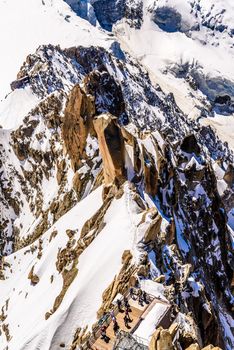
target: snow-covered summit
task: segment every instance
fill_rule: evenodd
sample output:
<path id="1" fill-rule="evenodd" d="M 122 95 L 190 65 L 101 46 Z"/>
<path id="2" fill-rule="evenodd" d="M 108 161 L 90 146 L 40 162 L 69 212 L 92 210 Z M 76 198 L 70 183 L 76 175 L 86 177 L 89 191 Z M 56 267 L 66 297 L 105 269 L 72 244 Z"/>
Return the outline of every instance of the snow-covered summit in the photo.
<path id="1" fill-rule="evenodd" d="M 4 54 L 0 57 L 0 72 L 1 80 L 0 99 L 3 99 L 10 91 L 10 83 L 15 80 L 18 72 L 27 55 L 34 52 L 40 45 L 50 44 L 59 45 L 63 48 L 81 45 L 85 46 L 94 45 L 109 47 L 111 39 L 106 34 L 94 27 L 88 22 L 77 16 L 63 0 L 33 0 L 33 2 L 29 0 L 23 0 L 21 1 L 0 1 L 0 30 L 1 34 L 0 39 L 1 50 Z"/>
<path id="2" fill-rule="evenodd" d="M 157 298 L 142 323 L 140 319 L 132 336 L 136 344 L 138 337 L 147 338 L 152 350 L 156 350 L 159 342 L 174 350 L 191 348 L 202 349 L 211 344 L 225 350 L 234 349 L 233 324 L 233 193 L 234 185 L 232 125 L 233 117 L 233 50 L 232 3 L 222 1 L 138 0 L 66 0 L 0 1 L 0 29 L 5 29 L 8 22 L 10 29 L 0 38 L 4 54 L 0 58 L 0 75 L 3 95 L 8 94 L 0 104 L 0 288 L 0 350 L 59 350 L 81 350 L 93 339 L 105 346 L 97 333 L 98 321 L 112 309 L 117 298 L 129 291 L 130 286 L 140 287 Z M 160 324 L 169 329 L 154 329 Z"/>

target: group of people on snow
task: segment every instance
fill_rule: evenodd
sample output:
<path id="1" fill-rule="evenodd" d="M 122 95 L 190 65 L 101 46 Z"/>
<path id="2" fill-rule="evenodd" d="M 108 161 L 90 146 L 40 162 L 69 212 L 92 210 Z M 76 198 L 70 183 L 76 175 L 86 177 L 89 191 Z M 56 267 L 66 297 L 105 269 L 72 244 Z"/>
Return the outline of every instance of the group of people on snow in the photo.
<path id="1" fill-rule="evenodd" d="M 117 302 L 117 308 L 119 313 L 124 313 L 124 317 L 123 318 L 125 326 L 128 329 L 132 328 L 129 324 L 133 321 L 130 316 L 131 311 L 132 312 L 128 299 L 124 296 L 123 300 L 122 301 L 118 299 Z M 131 299 L 137 301 L 137 299 L 140 306 L 144 306 L 144 303 L 148 304 L 147 296 L 146 292 L 139 289 L 137 294 L 135 294 L 135 292 L 134 288 L 130 288 L 129 294 L 130 292 L 130 294 Z M 110 313 L 111 318 L 113 322 L 113 330 L 115 335 L 117 335 L 118 331 L 119 331 L 120 327 L 117 321 L 114 310 L 111 310 Z M 110 336 L 109 338 L 106 333 L 107 329 L 107 325 L 102 325 L 101 330 L 101 339 L 104 340 L 108 344 L 110 340 Z"/>
<path id="2" fill-rule="evenodd" d="M 131 287 L 129 293 L 130 291 L 130 296 L 134 301 L 138 300 L 138 304 L 141 306 L 144 306 L 144 302 L 146 304 L 150 303 L 149 302 L 147 298 L 147 294 L 146 292 L 141 290 L 142 289 L 139 289 L 137 294 L 135 294 L 134 289 L 135 288 Z"/>

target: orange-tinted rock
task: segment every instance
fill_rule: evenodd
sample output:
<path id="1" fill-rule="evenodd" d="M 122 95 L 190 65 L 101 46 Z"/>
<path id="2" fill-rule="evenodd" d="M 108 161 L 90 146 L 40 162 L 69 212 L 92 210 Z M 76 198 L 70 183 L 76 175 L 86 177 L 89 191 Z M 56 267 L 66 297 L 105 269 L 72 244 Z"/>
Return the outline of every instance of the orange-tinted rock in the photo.
<path id="1" fill-rule="evenodd" d="M 200 350 L 200 346 L 196 343 L 192 344 L 188 347 L 187 346 L 186 350 Z"/>
<path id="2" fill-rule="evenodd" d="M 162 329 L 160 333 L 160 336 L 157 341 L 157 345 L 156 349 L 159 350 L 173 350 L 174 346 L 173 348 L 172 341 L 172 337 L 168 330 Z"/>
<path id="3" fill-rule="evenodd" d="M 160 233 L 160 229 L 162 220 L 162 217 L 156 212 L 152 218 L 152 221 L 149 226 L 145 233 L 144 238 L 145 243 L 148 243 L 156 240 L 158 237 Z"/>
<path id="4" fill-rule="evenodd" d="M 152 156 L 146 150 L 144 146 L 143 149 L 143 168 L 144 172 L 145 188 L 146 192 L 151 195 L 154 196 L 157 194 L 158 184 L 158 172 L 155 165 L 155 162 Z"/>
<path id="5" fill-rule="evenodd" d="M 224 179 L 229 186 L 231 187 L 233 185 L 234 181 L 234 169 L 232 165 L 229 165 L 225 173 L 224 178 Z"/>
<path id="6" fill-rule="evenodd" d="M 98 137 L 99 146 L 103 161 L 104 176 L 105 184 L 107 185 L 113 183 L 113 182 L 120 183 L 125 180 L 124 155 L 124 142 L 121 130 L 117 124 L 115 117 L 110 114 L 103 114 L 94 120 L 94 127 Z"/>
<path id="7" fill-rule="evenodd" d="M 69 155 L 71 160 L 71 164 L 74 171 L 78 169 L 81 159 L 85 159 L 85 152 L 86 140 L 89 133 L 94 134 L 93 124 L 92 120 L 95 113 L 94 103 L 91 97 L 87 96 L 81 89 L 77 84 L 71 92 L 66 106 L 62 128 L 62 138 L 63 136 L 66 151 Z"/>
<path id="8" fill-rule="evenodd" d="M 171 243 L 172 245 L 175 239 L 175 231 L 176 233 L 175 227 L 175 223 L 173 218 L 171 218 L 170 222 L 166 229 L 166 240 L 167 244 L 171 245 Z"/>
<path id="9" fill-rule="evenodd" d="M 34 266 L 33 266 L 30 271 L 28 275 L 28 279 L 30 279 L 32 284 L 32 285 L 36 285 L 39 281 L 39 277 L 34 273 Z"/>
<path id="10" fill-rule="evenodd" d="M 162 328 L 160 326 L 160 328 L 156 330 L 152 336 L 151 341 L 150 339 L 149 350 L 157 350 L 157 341 L 160 336 L 160 332 Z"/>

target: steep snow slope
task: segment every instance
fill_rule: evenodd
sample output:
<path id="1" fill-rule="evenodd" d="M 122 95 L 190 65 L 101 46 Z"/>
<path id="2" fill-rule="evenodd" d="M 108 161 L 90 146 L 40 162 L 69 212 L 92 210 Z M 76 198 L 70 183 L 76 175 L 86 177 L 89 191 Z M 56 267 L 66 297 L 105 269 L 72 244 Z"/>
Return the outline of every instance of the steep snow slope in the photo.
<path id="1" fill-rule="evenodd" d="M 38 253 L 39 243 L 37 240 L 31 247 L 28 247 L 10 256 L 8 261 L 11 265 L 12 269 L 7 271 L 5 281 L 1 286 L 5 291 L 9 298 L 7 310 L 10 327 L 15 335 L 12 340 L 12 348 L 24 349 L 29 340 L 34 338 L 36 334 L 40 333 L 48 322 L 45 321 L 45 313 L 53 306 L 53 302 L 62 289 L 62 278 L 57 271 L 55 263 L 59 249 L 65 248 L 69 238 L 66 233 L 66 229 L 75 230 L 79 233 L 85 221 L 97 211 L 101 205 L 101 188 L 93 193 L 87 201 L 83 201 L 69 212 L 50 229 L 45 235 L 40 249 L 43 251 L 43 256 L 40 260 Z M 31 269 L 34 265 L 34 271 L 38 276 L 41 282 L 36 286 L 30 285 L 30 280 L 25 280 Z M 51 339 L 44 332 L 45 342 L 40 345 L 49 348 Z M 54 332 L 51 325 L 47 330 L 53 334 L 61 322 L 55 320 Z M 4 337 L 1 337 L 1 348 L 4 348 L 5 341 Z M 61 313 L 60 317 L 63 318 L 66 311 L 66 307 Z M 54 238 L 51 234 L 54 231 L 58 232 Z M 35 339 L 34 347 L 39 342 Z M 26 313 L 27 319 L 21 316 Z M 78 239 L 77 233 L 73 238 Z M 5 299 L 0 301 L 5 304 Z M 16 305 L 18 310 L 14 309 Z M 53 275 L 53 280 L 50 279 Z M 71 304 L 73 299 L 70 299 Z"/>
<path id="2" fill-rule="evenodd" d="M 30 111 L 32 109 L 38 104 L 40 100 L 31 91 L 30 87 L 26 87 L 25 89 L 18 89 L 9 94 L 8 97 L 3 100 L 0 105 L 0 122 L 1 126 L 5 129 L 14 129 L 21 124 L 23 119 Z"/>
<path id="3" fill-rule="evenodd" d="M 4 98 L 6 94 L 10 92 L 10 83 L 15 79 L 21 65 L 27 55 L 35 51 L 39 45 L 48 44 L 61 45 L 63 48 L 78 45 L 90 46 L 88 45 L 99 45 L 108 47 L 109 43 L 106 35 L 92 26 L 86 21 L 77 16 L 63 0 L 26 0 L 20 1 L 0 1 L 0 32 L 2 33 L 0 37 L 0 44 L 3 54 L 0 59 L 0 75 L 1 79 L 0 100 Z"/>
<path id="4" fill-rule="evenodd" d="M 66 230 L 73 230 L 72 243 L 74 250 L 80 238 L 81 229 L 86 220 L 93 216 L 102 204 L 102 188 L 99 188 L 78 204 L 60 219 L 44 234 L 42 239 L 8 257 L 4 264 L 10 264 L 10 268 L 5 269 L 5 280 L 1 282 L 1 305 L 5 305 L 3 309 L 3 314 L 7 315 L 7 323 L 11 339 L 8 348 L 13 349 L 58 349 L 61 343 L 70 344 L 74 333 L 78 327 L 91 326 L 96 320 L 96 314 L 102 303 L 102 294 L 122 267 L 121 258 L 124 251 L 128 249 L 133 252 L 133 244 L 136 226 L 132 226 L 131 220 L 137 224 L 141 218 L 131 203 L 131 219 L 126 204 L 131 201 L 127 184 L 126 191 L 121 198 L 113 201 L 103 218 L 104 227 L 95 239 L 81 254 L 77 265 L 78 273 L 65 296 L 59 309 L 46 321 L 45 314 L 50 311 L 56 298 L 64 287 L 62 276 L 58 271 L 57 265 L 59 253 L 68 246 L 69 237 Z M 39 281 L 35 286 L 27 277 L 34 266 L 33 273 L 38 276 Z M 2 336 L 0 342 L 1 350 L 8 344 L 5 336 Z M 72 268 L 72 260 L 66 267 L 68 271 Z"/>

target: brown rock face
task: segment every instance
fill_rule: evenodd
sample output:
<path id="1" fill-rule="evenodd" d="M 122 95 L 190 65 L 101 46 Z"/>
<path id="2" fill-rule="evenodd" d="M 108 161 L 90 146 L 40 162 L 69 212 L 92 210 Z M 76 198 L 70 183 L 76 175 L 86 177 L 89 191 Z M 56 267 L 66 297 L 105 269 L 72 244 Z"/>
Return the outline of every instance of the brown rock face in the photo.
<path id="1" fill-rule="evenodd" d="M 27 155 L 27 151 L 23 144 L 17 143 L 14 146 L 14 150 L 16 155 L 20 161 L 22 161 L 26 159 Z"/>
<path id="2" fill-rule="evenodd" d="M 33 266 L 30 271 L 28 275 L 28 279 L 30 279 L 32 284 L 32 285 L 36 285 L 39 281 L 39 277 L 34 273 L 34 266 Z"/>
<path id="3" fill-rule="evenodd" d="M 109 114 L 103 114 L 94 120 L 94 127 L 98 137 L 100 151 L 102 156 L 103 161 L 104 175 L 105 184 L 107 185 L 113 183 L 113 182 L 120 183 L 125 179 L 124 156 L 124 141 L 119 126 L 117 125 L 116 118 Z"/>
<path id="4" fill-rule="evenodd" d="M 161 275 L 157 277 L 154 279 L 155 282 L 160 283 L 164 283 L 165 281 L 165 275 Z"/>
<path id="5" fill-rule="evenodd" d="M 98 311 L 97 316 L 98 314 L 98 318 L 102 316 L 104 312 L 108 311 L 112 302 L 118 293 L 124 294 L 128 289 L 130 285 L 130 280 L 133 275 L 133 273 L 135 269 L 135 265 L 132 264 L 132 256 L 130 252 L 131 251 L 124 251 L 123 255 L 122 256 L 122 267 L 118 275 L 115 276 L 113 281 L 112 282 L 106 289 L 103 293 L 102 298 L 103 298 L 103 302 L 101 307 Z"/>
<path id="6" fill-rule="evenodd" d="M 157 350 L 173 350 L 172 339 L 172 337 L 168 330 L 164 330 L 164 328 L 160 333 L 160 337 L 157 341 Z"/>
<path id="7" fill-rule="evenodd" d="M 145 182 L 145 186 L 146 192 L 153 196 L 153 197 L 157 194 L 158 184 L 158 171 L 157 171 L 153 157 L 146 151 L 145 147 L 143 147 L 143 160 L 144 158 L 143 166 Z"/>
<path id="8" fill-rule="evenodd" d="M 201 150 L 194 135 L 195 134 L 193 134 L 186 136 L 183 140 L 181 146 L 181 150 L 187 153 L 196 153 L 194 154 L 199 155 Z"/>
<path id="9" fill-rule="evenodd" d="M 173 244 L 173 243 L 175 239 L 175 232 L 176 232 L 174 219 L 172 218 L 169 224 L 166 229 L 166 240 L 168 244 Z"/>
<path id="10" fill-rule="evenodd" d="M 185 349 L 187 350 L 200 350 L 200 346 L 196 343 L 195 344 L 191 344 L 188 348 Z"/>
<path id="11" fill-rule="evenodd" d="M 85 80 L 85 89 L 90 95 L 95 96 L 95 104 L 96 110 L 98 115 L 102 114 L 104 110 L 104 112 L 108 112 L 117 117 L 120 117 L 125 111 L 125 104 L 121 88 L 116 82 L 115 80 L 109 73 L 103 65 L 98 67 L 100 71 L 94 70 L 89 74 L 87 76 Z M 94 58 L 92 56 L 91 60 Z M 100 96 L 102 98 L 97 98 Z"/>
<path id="12" fill-rule="evenodd" d="M 149 345 L 149 349 L 152 350 L 173 350 L 174 348 L 172 344 L 172 336 L 169 331 L 161 328 L 160 328 L 156 330 L 152 337 Z"/>
<path id="13" fill-rule="evenodd" d="M 154 212 L 151 217 L 152 219 L 152 221 L 150 225 L 146 231 L 145 233 L 144 240 L 146 244 L 152 241 L 155 241 L 158 237 L 160 233 L 160 229 L 162 220 L 162 218 L 160 215 L 159 216 L 157 211 L 155 208 Z"/>
<path id="14" fill-rule="evenodd" d="M 122 256 L 122 264 L 128 264 L 131 259 L 132 259 L 132 255 L 130 251 L 131 250 L 125 250 Z"/>
<path id="15" fill-rule="evenodd" d="M 64 120 L 62 126 L 62 134 L 64 141 L 66 150 L 70 157 L 73 170 L 76 171 L 80 164 L 81 159 L 85 159 L 85 152 L 86 140 L 89 133 L 93 134 L 94 133 L 92 120 L 95 113 L 95 108 L 94 103 L 91 97 L 87 96 L 81 89 L 77 84 L 73 89 L 69 97 L 66 107 L 64 116 Z"/>
<path id="16" fill-rule="evenodd" d="M 178 323 L 175 323 L 171 324 L 171 325 L 168 330 L 169 330 L 170 335 L 171 333 L 172 339 L 173 339 L 177 332 L 179 328 L 179 324 Z"/>
<path id="17" fill-rule="evenodd" d="M 230 187 L 233 186 L 234 180 L 234 167 L 230 164 L 227 169 L 225 173 L 224 179 Z"/>
<path id="18" fill-rule="evenodd" d="M 149 350 L 157 350 L 157 339 L 159 338 L 160 334 L 160 329 L 157 329 L 152 336 L 149 346 Z"/>

